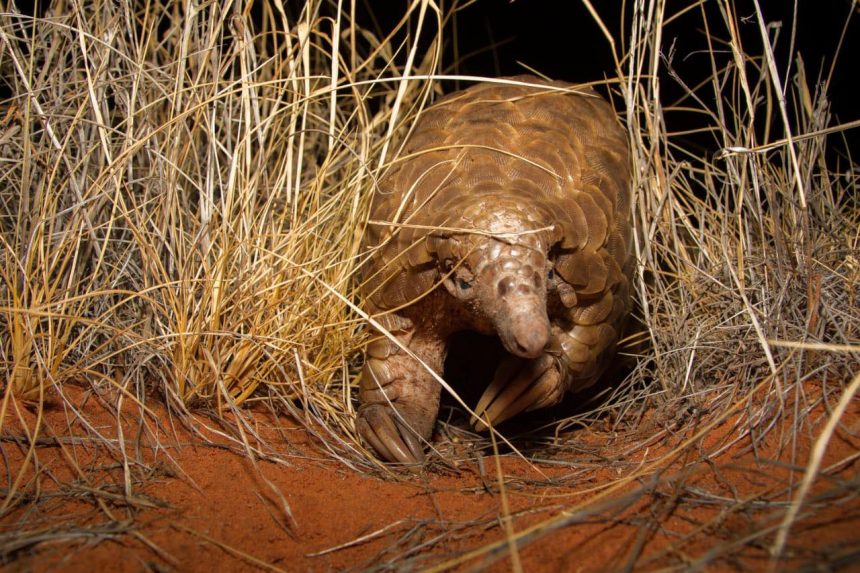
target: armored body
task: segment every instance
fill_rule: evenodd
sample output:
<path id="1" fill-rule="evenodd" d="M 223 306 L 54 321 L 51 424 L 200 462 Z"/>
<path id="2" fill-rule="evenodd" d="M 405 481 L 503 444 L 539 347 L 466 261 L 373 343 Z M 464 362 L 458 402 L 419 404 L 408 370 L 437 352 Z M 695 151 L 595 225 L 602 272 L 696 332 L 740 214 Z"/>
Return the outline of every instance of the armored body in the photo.
<path id="1" fill-rule="evenodd" d="M 510 356 L 500 364 L 492 382 L 479 401 L 473 422 L 479 431 L 521 412 L 556 404 L 566 391 L 577 391 L 592 385 L 600 376 L 613 352 L 630 305 L 630 162 L 626 135 L 610 106 L 592 90 L 526 76 L 507 79 L 518 84 L 483 83 L 445 97 L 422 113 L 400 154 L 383 177 L 374 196 L 364 244 L 370 255 L 361 272 L 365 308 L 408 352 L 383 335 L 369 343 L 361 379 L 358 429 L 366 441 L 386 460 L 407 463 L 419 462 L 439 411 L 440 386 L 427 368 L 441 374 L 450 335 L 462 329 L 497 335 Z"/>

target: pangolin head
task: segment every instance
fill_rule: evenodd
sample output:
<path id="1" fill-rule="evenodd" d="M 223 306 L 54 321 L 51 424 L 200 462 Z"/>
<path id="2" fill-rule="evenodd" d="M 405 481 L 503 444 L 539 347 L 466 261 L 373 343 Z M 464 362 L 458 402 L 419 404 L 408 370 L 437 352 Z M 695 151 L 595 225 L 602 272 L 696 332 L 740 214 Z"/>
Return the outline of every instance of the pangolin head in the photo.
<path id="1" fill-rule="evenodd" d="M 547 234 L 536 229 L 532 218 L 509 210 L 486 209 L 472 217 L 464 213 L 466 221 L 480 220 L 481 225 L 475 225 L 476 233 L 456 233 L 436 238 L 436 252 L 441 264 L 443 283 L 450 294 L 461 301 L 480 320 L 488 321 L 508 352 L 524 358 L 534 358 L 539 356 L 549 341 L 551 333 L 547 310 L 547 274 L 552 267 L 547 258 L 548 245 Z"/>

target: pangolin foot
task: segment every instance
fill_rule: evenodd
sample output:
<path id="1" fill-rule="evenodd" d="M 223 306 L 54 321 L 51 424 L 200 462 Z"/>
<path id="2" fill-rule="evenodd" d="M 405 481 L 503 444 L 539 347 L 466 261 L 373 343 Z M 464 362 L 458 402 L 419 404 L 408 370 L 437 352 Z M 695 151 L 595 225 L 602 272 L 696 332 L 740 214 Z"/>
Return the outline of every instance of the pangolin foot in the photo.
<path id="1" fill-rule="evenodd" d="M 495 426 L 521 412 L 556 405 L 562 398 L 565 390 L 557 359 L 548 352 L 535 359 L 525 359 L 514 356 L 509 356 L 503 360 L 496 371 L 492 382 L 482 395 L 475 410 L 477 417 L 472 417 L 471 421 L 476 431 L 482 431 L 491 426 Z"/>
<path id="2" fill-rule="evenodd" d="M 357 428 L 361 436 L 383 457 L 390 462 L 414 465 L 421 465 L 424 460 L 423 446 L 419 437 L 409 426 L 408 420 L 401 420 L 402 412 L 399 416 L 388 403 L 370 403 L 360 407 L 357 420 Z"/>

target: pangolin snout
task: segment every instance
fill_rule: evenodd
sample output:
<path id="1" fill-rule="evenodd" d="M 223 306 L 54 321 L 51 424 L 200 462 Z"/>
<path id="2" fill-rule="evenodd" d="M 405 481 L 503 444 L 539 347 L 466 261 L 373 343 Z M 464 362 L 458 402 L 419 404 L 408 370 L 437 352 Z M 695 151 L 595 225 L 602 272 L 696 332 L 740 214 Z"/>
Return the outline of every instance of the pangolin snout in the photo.
<path id="1" fill-rule="evenodd" d="M 498 282 L 499 307 L 495 322 L 497 331 L 508 352 L 524 358 L 534 358 L 539 356 L 547 344 L 551 334 L 549 321 L 546 310 L 545 298 L 534 285 L 512 280 L 508 278 Z"/>
<path id="2" fill-rule="evenodd" d="M 525 358 L 535 358 L 540 356 L 550 339 L 550 327 L 545 310 L 537 309 L 532 313 L 517 313 L 510 317 L 509 340 L 505 340 L 506 336 L 502 335 L 502 341 L 508 351 L 515 355 Z"/>
<path id="3" fill-rule="evenodd" d="M 551 330 L 546 307 L 546 287 L 543 277 L 543 273 L 536 270 L 545 268 L 546 263 L 540 249 L 523 250 L 516 247 L 503 247 L 495 268 L 495 290 L 493 294 L 495 310 L 494 317 L 495 329 L 507 351 L 514 355 L 525 358 L 535 358 L 541 355 L 551 336 Z"/>

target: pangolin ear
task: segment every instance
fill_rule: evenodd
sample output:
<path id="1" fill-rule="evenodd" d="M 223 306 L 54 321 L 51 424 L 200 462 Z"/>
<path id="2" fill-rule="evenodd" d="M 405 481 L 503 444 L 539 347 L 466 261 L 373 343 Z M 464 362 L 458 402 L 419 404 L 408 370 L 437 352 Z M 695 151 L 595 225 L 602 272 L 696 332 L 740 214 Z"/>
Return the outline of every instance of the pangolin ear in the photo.
<path id="1" fill-rule="evenodd" d="M 551 249 L 563 241 L 564 237 L 564 227 L 559 223 L 557 222 L 552 225 L 551 231 L 550 229 L 545 236 L 546 236 L 549 247 Z"/>
<path id="2" fill-rule="evenodd" d="M 436 260 L 435 253 L 429 249 L 429 242 L 425 240 L 412 245 L 406 253 L 406 259 L 411 268 L 417 268 Z"/>
<path id="3" fill-rule="evenodd" d="M 439 261 L 449 260 L 453 258 L 453 254 L 449 237 L 438 235 L 428 235 L 425 241 L 427 247 L 427 251 L 433 253 L 434 258 Z"/>
<path id="4" fill-rule="evenodd" d="M 441 260 L 438 254 L 439 247 L 443 245 L 443 251 L 446 240 L 442 237 L 431 235 L 427 235 L 424 240 L 412 245 L 406 254 L 406 260 L 413 269 L 435 261 Z"/>
<path id="5" fill-rule="evenodd" d="M 437 245 L 442 239 L 441 237 L 432 234 L 428 234 L 425 238 L 425 249 L 435 257 L 437 257 L 438 251 Z"/>

